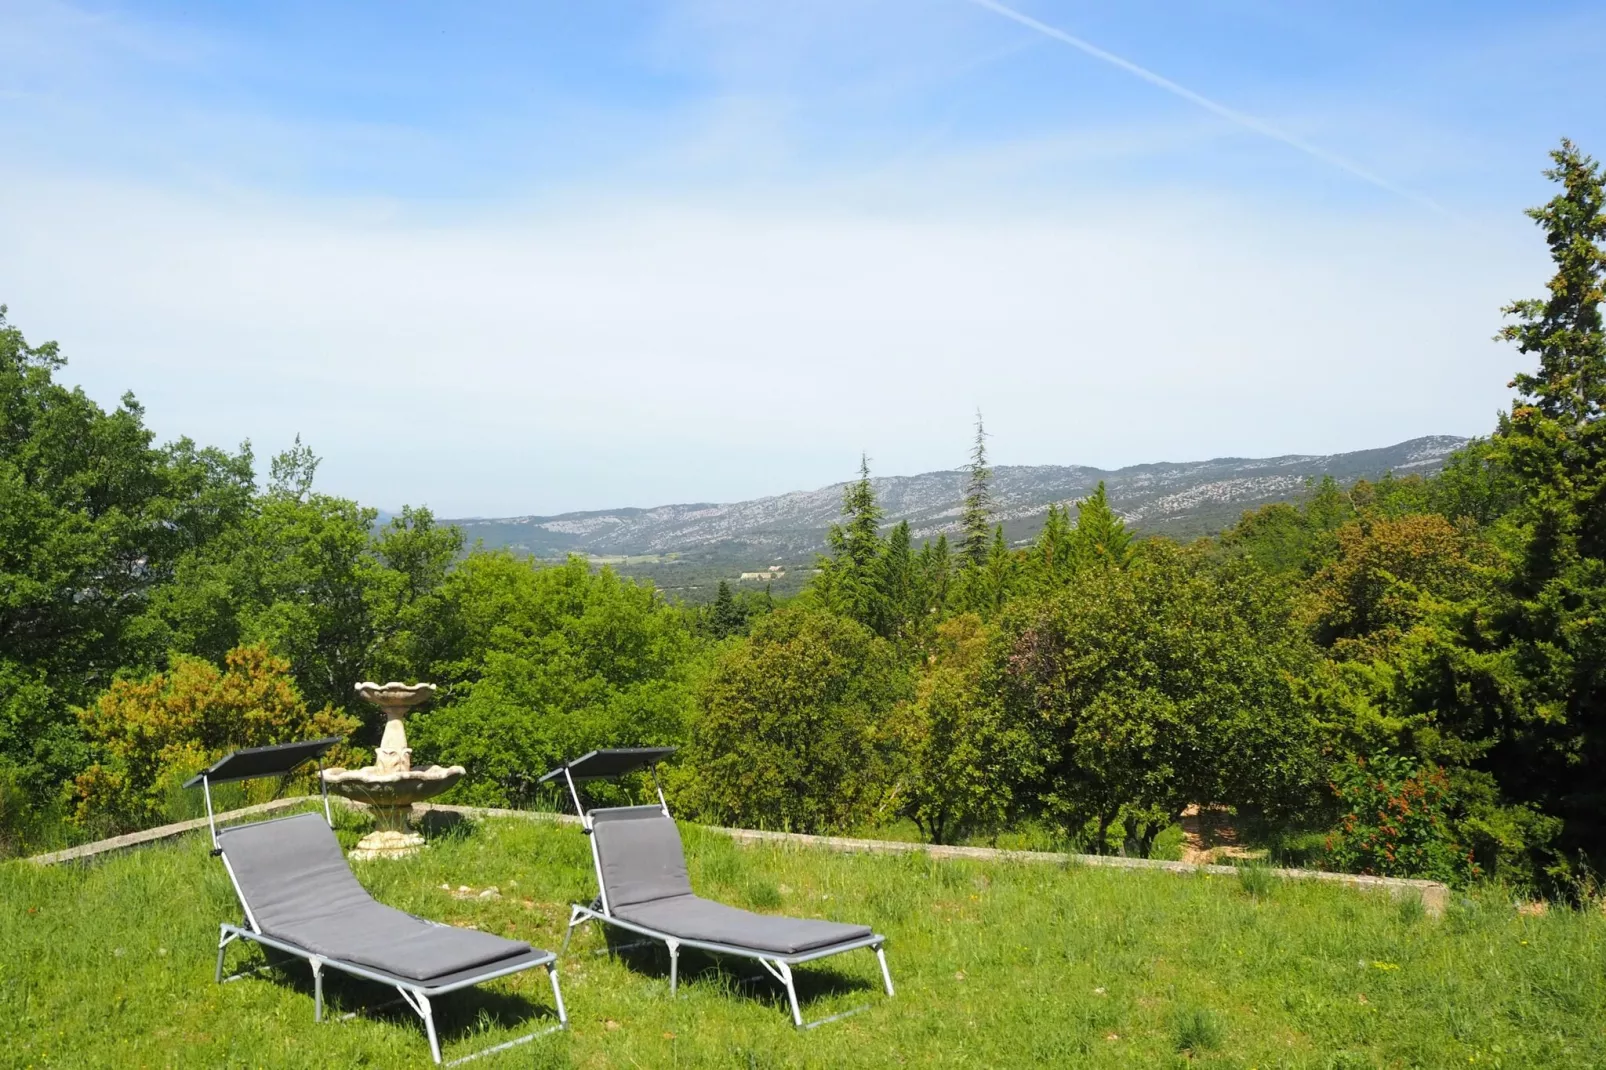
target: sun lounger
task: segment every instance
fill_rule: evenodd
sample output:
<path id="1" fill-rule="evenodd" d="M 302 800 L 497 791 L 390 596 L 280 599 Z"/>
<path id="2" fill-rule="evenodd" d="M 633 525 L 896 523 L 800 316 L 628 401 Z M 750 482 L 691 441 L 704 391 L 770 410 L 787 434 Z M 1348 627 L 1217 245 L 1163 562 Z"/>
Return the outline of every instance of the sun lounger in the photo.
<path id="1" fill-rule="evenodd" d="M 396 988 L 401 998 L 424 1021 L 434 1062 L 442 1062 L 430 999 L 540 965 L 549 971 L 559 1024 L 455 1060 L 454 1064 L 521 1043 L 564 1027 L 566 1017 L 553 953 L 523 943 L 421 919 L 375 901 L 352 874 L 332 829 L 326 793 L 323 814 L 309 813 L 218 829 L 213 814 L 210 787 L 220 782 L 286 774 L 305 761 L 316 759 L 338 738 L 236 751 L 185 784 L 204 788 L 214 847 L 232 881 L 244 915 L 243 925 L 221 924 L 215 980 L 222 983 L 226 948 L 239 938 L 308 960 L 315 983 L 315 1021 L 323 1018 L 323 969 L 327 967 Z"/>
<path id="2" fill-rule="evenodd" d="M 576 782 L 619 775 L 655 766 L 674 748 L 637 748 L 593 751 L 546 774 L 541 781 L 566 783 L 590 839 L 600 893 L 590 906 L 573 905 L 564 950 L 575 927 L 593 919 L 664 943 L 669 950 L 671 995 L 677 990 L 679 950 L 683 947 L 754 959 L 785 986 L 794 1024 L 804 1028 L 791 967 L 859 948 L 871 948 L 877 956 L 888 996 L 894 992 L 884 952 L 885 937 L 865 926 L 758 914 L 695 896 L 690 885 L 681 840 L 660 789 L 656 805 L 585 809 Z"/>

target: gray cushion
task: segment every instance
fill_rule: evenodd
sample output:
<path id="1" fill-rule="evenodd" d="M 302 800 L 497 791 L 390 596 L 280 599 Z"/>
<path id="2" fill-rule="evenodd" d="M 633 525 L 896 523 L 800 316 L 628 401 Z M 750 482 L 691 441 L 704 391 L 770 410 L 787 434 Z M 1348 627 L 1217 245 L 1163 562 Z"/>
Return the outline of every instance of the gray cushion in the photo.
<path id="1" fill-rule="evenodd" d="M 680 836 L 674 821 L 656 805 L 593 810 L 591 816 L 609 907 L 616 917 L 685 939 L 725 944 L 790 955 L 872 935 L 868 927 L 757 914 L 694 896 L 690 885 Z"/>
<path id="2" fill-rule="evenodd" d="M 376 902 L 354 877 L 333 834 L 321 815 L 310 813 L 287 818 L 219 830 L 219 842 L 243 896 L 261 932 L 323 956 L 372 967 L 413 980 L 425 980 L 485 965 L 529 952 L 530 945 L 479 932 L 426 921 Z"/>
<path id="3" fill-rule="evenodd" d="M 683 939 L 704 941 L 784 954 L 801 953 L 869 936 L 873 933 L 868 927 L 817 920 L 761 915 L 690 895 L 686 895 L 613 909 L 616 917 Z"/>
<path id="4" fill-rule="evenodd" d="M 609 905 L 614 911 L 623 906 L 692 893 L 680 838 L 675 822 L 656 805 L 595 810 L 591 814 L 604 887 Z"/>

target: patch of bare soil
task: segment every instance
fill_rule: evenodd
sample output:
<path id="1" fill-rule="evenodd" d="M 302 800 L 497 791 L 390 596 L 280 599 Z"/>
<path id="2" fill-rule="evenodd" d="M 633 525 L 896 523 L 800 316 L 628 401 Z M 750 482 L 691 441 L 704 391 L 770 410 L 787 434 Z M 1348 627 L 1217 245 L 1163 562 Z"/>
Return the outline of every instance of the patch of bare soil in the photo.
<path id="1" fill-rule="evenodd" d="M 1180 821 L 1183 831 L 1182 860 L 1189 863 L 1202 864 L 1224 863 L 1233 860 L 1248 860 L 1263 859 L 1268 855 L 1264 849 L 1249 849 L 1240 844 L 1237 830 L 1232 823 L 1232 813 L 1224 808 L 1189 805 L 1184 811 Z"/>

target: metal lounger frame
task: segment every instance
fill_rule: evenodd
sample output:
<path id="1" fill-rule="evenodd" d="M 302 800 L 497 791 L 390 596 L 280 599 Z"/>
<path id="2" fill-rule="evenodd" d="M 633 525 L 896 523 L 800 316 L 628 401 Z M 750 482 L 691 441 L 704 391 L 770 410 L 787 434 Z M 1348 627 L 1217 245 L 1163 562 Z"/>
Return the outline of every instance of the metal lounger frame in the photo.
<path id="1" fill-rule="evenodd" d="M 674 998 L 678 985 L 678 955 L 681 947 L 756 960 L 765 970 L 785 986 L 794 1025 L 801 1029 L 810 1029 L 858 1012 L 862 1007 L 806 1023 L 801 1014 L 791 967 L 844 952 L 866 948 L 873 949 L 879 963 L 887 996 L 896 994 L 884 952 L 885 937 L 878 933 L 837 944 L 786 954 L 746 947 L 680 937 L 614 916 L 608 901 L 601 859 L 594 834 L 591 812 L 584 808 L 574 781 L 565 767 L 564 777 L 590 842 L 599 890 L 596 902 L 601 908 L 571 904 L 571 915 L 560 954 L 566 951 L 575 927 L 593 919 L 665 943 L 670 957 L 670 996 Z M 653 767 L 654 786 L 664 817 L 672 817 Z"/>
<path id="2" fill-rule="evenodd" d="M 241 938 L 309 961 L 315 988 L 315 1021 L 323 1020 L 323 967 L 328 966 L 362 978 L 397 988 L 402 1001 L 423 1019 L 434 1063 L 453 1066 L 522 1044 L 565 1028 L 567 1020 L 556 964 L 557 955 L 549 951 L 540 956 L 517 958 L 513 965 L 490 964 L 485 970 L 465 976 L 451 973 L 449 983 L 435 985 L 320 954 L 281 939 L 261 933 L 217 835 L 208 777 L 203 774 L 201 778 L 214 854 L 220 858 L 245 915 L 244 926 L 221 923 L 215 978 L 216 983 L 235 980 L 246 975 L 222 976 L 227 946 Z M 430 1000 L 434 997 L 539 966 L 547 967 L 559 1021 L 554 1025 L 443 1063 Z M 319 762 L 319 778 L 326 821 L 332 826 L 332 818 Z"/>

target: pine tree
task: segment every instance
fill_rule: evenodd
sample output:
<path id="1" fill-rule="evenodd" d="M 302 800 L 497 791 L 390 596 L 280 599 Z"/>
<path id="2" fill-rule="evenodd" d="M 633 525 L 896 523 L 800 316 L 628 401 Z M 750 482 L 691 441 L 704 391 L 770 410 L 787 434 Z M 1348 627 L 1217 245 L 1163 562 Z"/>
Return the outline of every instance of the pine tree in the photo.
<path id="1" fill-rule="evenodd" d="M 961 567 L 981 568 L 986 562 L 990 547 L 992 523 L 991 471 L 988 467 L 985 440 L 986 436 L 980 411 L 977 410 L 975 438 L 971 453 L 961 526 L 962 534 Z"/>
<path id="2" fill-rule="evenodd" d="M 1094 494 L 1077 503 L 1078 517 L 1072 540 L 1073 552 L 1078 567 L 1101 566 L 1123 567 L 1129 562 L 1131 537 L 1120 517 L 1108 505 L 1105 483 L 1101 480 Z"/>
<path id="3" fill-rule="evenodd" d="M 879 532 L 882 512 L 870 481 L 867 457 L 861 456 L 860 479 L 844 490 L 842 513 L 847 522 L 832 526 L 827 535 L 829 555 L 820 557 L 813 588 L 829 610 L 871 627 L 884 612 L 880 602 L 880 560 L 885 550 L 885 543 Z"/>
<path id="4" fill-rule="evenodd" d="M 1606 298 L 1606 191 L 1597 162 L 1582 153 L 1566 138 L 1551 155 L 1555 165 L 1544 174 L 1565 189 L 1545 204 L 1526 213 L 1543 228 L 1557 271 L 1550 284 L 1548 299 L 1515 300 L 1501 311 L 1519 321 L 1500 330 L 1498 337 L 1515 343 L 1521 353 L 1539 356 L 1537 374 L 1517 373 L 1510 385 L 1544 416 L 1578 427 L 1602 415 L 1606 397 L 1606 332 L 1603 328 L 1602 305 Z"/>
<path id="5" fill-rule="evenodd" d="M 859 572 L 868 573 L 885 547 L 879 531 L 883 513 L 870 482 L 867 456 L 861 455 L 860 480 L 849 486 L 844 496 L 843 515 L 850 519 L 843 529 L 842 548 Z"/>
<path id="6" fill-rule="evenodd" d="M 1505 311 L 1519 321 L 1500 332 L 1524 353 L 1538 356 L 1538 369 L 1513 377 L 1519 397 L 1491 442 L 1496 462 L 1512 473 L 1522 503 L 1504 520 L 1518 541 L 1505 591 L 1509 603 L 1481 614 L 1494 626 L 1476 637 L 1479 647 L 1495 638 L 1503 664 L 1516 671 L 1487 690 L 1510 700 L 1477 714 L 1503 717 L 1502 739 L 1486 760 L 1508 797 L 1534 804 L 1565 821 L 1559 851 L 1598 868 L 1606 859 L 1606 647 L 1606 418 L 1606 338 L 1602 326 L 1602 304 L 1606 299 L 1606 179 L 1597 163 L 1564 139 L 1545 175 L 1564 188 L 1548 203 L 1527 213 L 1543 228 L 1556 269 L 1545 299 L 1515 301 Z M 1553 857 L 1548 866 L 1554 874 L 1566 864 Z"/>

